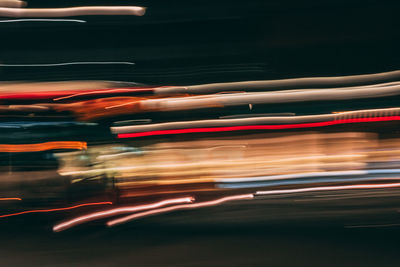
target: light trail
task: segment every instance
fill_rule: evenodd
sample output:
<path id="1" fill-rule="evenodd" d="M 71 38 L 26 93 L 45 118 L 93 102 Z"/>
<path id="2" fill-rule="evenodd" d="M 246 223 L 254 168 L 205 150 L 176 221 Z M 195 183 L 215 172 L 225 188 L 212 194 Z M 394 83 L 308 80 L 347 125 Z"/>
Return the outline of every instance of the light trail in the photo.
<path id="1" fill-rule="evenodd" d="M 129 221 L 144 217 L 151 216 L 174 211 L 178 210 L 193 209 L 205 207 L 213 206 L 221 204 L 225 202 L 238 200 L 253 199 L 255 195 L 251 194 L 244 194 L 242 195 L 237 195 L 220 198 L 215 200 L 197 203 L 191 204 L 178 205 L 159 209 L 155 209 L 148 211 L 137 213 L 107 222 L 107 226 L 112 226 L 128 222 Z"/>
<path id="2" fill-rule="evenodd" d="M 87 222 L 111 216 L 114 216 L 125 213 L 130 213 L 144 210 L 153 209 L 168 205 L 186 203 L 191 203 L 194 199 L 191 197 L 186 197 L 184 198 L 180 198 L 164 200 L 159 202 L 149 204 L 124 207 L 116 208 L 92 213 L 75 218 L 56 225 L 53 227 L 53 231 L 58 232 L 62 231 L 77 225 Z"/>
<path id="3" fill-rule="evenodd" d="M 87 144 L 86 142 L 74 141 L 52 141 L 54 142 L 50 142 L 31 144 L 0 144 L 0 152 L 10 152 L 8 153 L 17 152 L 36 152 L 57 149 L 75 149 L 80 150 L 87 149 Z"/>
<path id="4" fill-rule="evenodd" d="M 63 17 L 80 16 L 103 15 L 129 15 L 142 16 L 146 13 L 146 8 L 137 6 L 83 6 L 79 7 L 57 8 L 14 8 L 0 7 L 0 17 L 15 17 L 19 18 L 28 17 Z"/>
<path id="5" fill-rule="evenodd" d="M 316 187 L 306 188 L 294 189 L 280 190 L 258 191 L 256 192 L 255 196 L 262 195 L 284 194 L 299 193 L 307 192 L 322 191 L 344 190 L 359 189 L 372 189 L 387 188 L 400 187 L 400 183 L 391 183 L 387 184 L 370 184 L 354 185 L 336 186 Z"/>
<path id="6" fill-rule="evenodd" d="M 34 210 L 30 210 L 14 213 L 0 215 L 0 218 L 4 218 L 8 217 L 15 216 L 32 213 L 43 213 L 61 211 L 70 210 L 82 207 L 88 206 L 105 205 L 110 205 L 114 203 L 110 202 L 94 202 L 92 203 L 85 203 L 73 206 L 61 208 L 47 209 Z"/>
<path id="7" fill-rule="evenodd" d="M 8 23 L 25 22 L 71 22 L 82 23 L 86 23 L 88 22 L 84 20 L 70 19 L 13 19 L 11 20 L 0 20 L 0 23 Z"/>
<path id="8" fill-rule="evenodd" d="M 0 66 L 5 67 L 49 67 L 60 66 L 79 65 L 135 65 L 135 63 L 131 62 L 127 62 L 109 61 L 111 62 L 103 61 L 105 62 L 99 61 L 92 61 L 94 62 L 89 61 L 87 62 L 68 62 L 60 63 L 40 64 L 0 64 Z"/>
<path id="9" fill-rule="evenodd" d="M 400 116 L 387 116 L 385 117 L 355 118 L 320 122 L 306 123 L 288 124 L 266 125 L 252 125 L 238 126 L 216 127 L 190 128 L 183 129 L 163 130 L 150 131 L 146 132 L 132 133 L 121 133 L 116 136 L 119 138 L 130 138 L 151 136 L 162 135 L 183 134 L 192 133 L 203 133 L 226 132 L 234 131 L 253 130 L 276 130 L 291 129 L 310 128 L 330 126 L 336 125 L 358 123 L 376 122 L 393 121 L 400 121 Z"/>
<path id="10" fill-rule="evenodd" d="M 9 198 L 0 198 L 0 201 L 22 201 L 22 199 L 20 198 L 15 197 L 11 197 Z"/>

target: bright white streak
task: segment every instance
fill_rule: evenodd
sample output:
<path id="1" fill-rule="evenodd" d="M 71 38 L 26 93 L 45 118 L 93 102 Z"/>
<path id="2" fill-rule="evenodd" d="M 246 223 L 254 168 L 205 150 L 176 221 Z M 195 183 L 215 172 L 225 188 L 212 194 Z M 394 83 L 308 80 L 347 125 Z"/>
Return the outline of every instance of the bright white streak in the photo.
<path id="1" fill-rule="evenodd" d="M 191 197 L 186 197 L 184 198 L 169 199 L 154 203 L 144 205 L 124 207 L 117 208 L 96 212 L 81 216 L 59 224 L 53 227 L 53 231 L 58 232 L 62 231 L 77 225 L 94 220 L 117 215 L 124 213 L 128 213 L 135 212 L 148 209 L 153 209 L 161 207 L 166 205 L 187 203 L 191 203 L 194 199 Z"/>
<path id="2" fill-rule="evenodd" d="M 341 190 L 360 189 L 366 189 L 385 188 L 400 187 L 400 183 L 390 183 L 388 184 L 369 184 L 357 185 L 335 186 L 317 187 L 305 188 L 295 189 L 279 190 L 257 191 L 255 195 L 266 195 L 281 194 L 300 193 L 304 192 L 323 191 Z"/>
<path id="3" fill-rule="evenodd" d="M 107 226 L 112 226 L 127 222 L 136 219 L 143 217 L 164 213 L 170 212 L 178 210 L 189 209 L 193 209 L 211 206 L 217 205 L 229 201 L 249 199 L 253 199 L 255 195 L 251 194 L 246 194 L 242 195 L 237 195 L 225 197 L 218 199 L 210 201 L 203 202 L 192 204 L 179 205 L 163 208 L 150 210 L 148 211 L 137 213 L 107 222 Z"/>

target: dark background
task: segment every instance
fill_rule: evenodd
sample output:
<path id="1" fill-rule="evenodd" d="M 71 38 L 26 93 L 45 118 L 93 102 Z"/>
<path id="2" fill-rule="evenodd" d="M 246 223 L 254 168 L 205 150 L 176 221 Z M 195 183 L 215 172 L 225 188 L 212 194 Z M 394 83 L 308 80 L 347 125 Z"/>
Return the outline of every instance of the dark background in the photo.
<path id="1" fill-rule="evenodd" d="M 135 62 L 136 66 L 79 66 L 18 68 L 14 67 L 0 67 L 0 80 L 44 80 L 99 79 L 124 80 L 152 84 L 192 84 L 222 81 L 273 79 L 287 77 L 340 75 L 389 71 L 397 69 L 400 60 L 398 21 L 399 1 L 367 0 L 259 0 L 239 1 L 235 0 L 201 1 L 197 0 L 117 1 L 60 1 L 31 0 L 27 7 L 59 7 L 85 5 L 140 5 L 148 7 L 146 15 L 142 17 L 126 16 L 96 16 L 74 18 L 87 20 L 87 24 L 66 22 L 35 22 L 1 23 L 0 62 L 11 64 L 55 63 L 77 61 L 126 61 Z"/>
<path id="2" fill-rule="evenodd" d="M 61 22 L 53 23 L 30 22 L 18 23 L 0 23 L 0 62 L 8 64 L 33 64 L 78 61 L 135 61 L 135 66 L 110 65 L 104 66 L 26 67 L 0 67 L 0 81 L 18 80 L 45 81 L 87 79 L 118 80 L 164 85 L 271 79 L 290 77 L 343 75 L 381 72 L 399 69 L 400 61 L 399 1 L 365 0 L 290 0 L 238 1 L 234 0 L 202 1 L 165 0 L 151 1 L 37 1 L 28 2 L 29 7 L 56 7 L 86 5 L 141 5 L 149 7 L 144 17 L 106 16 L 75 18 L 87 20 L 86 24 Z M 0 222 L 0 265 L 47 266 L 97 265 L 118 266 L 136 265 L 201 266 L 251 266 L 260 265 L 323 266 L 377 266 L 398 265 L 400 232 L 396 224 L 387 227 L 345 228 L 342 223 L 331 225 L 316 218 L 313 222 L 280 225 L 224 224 L 209 226 L 170 226 L 148 220 L 113 229 L 98 226 L 57 234 L 51 232 L 49 220 L 29 215 L 20 219 Z"/>

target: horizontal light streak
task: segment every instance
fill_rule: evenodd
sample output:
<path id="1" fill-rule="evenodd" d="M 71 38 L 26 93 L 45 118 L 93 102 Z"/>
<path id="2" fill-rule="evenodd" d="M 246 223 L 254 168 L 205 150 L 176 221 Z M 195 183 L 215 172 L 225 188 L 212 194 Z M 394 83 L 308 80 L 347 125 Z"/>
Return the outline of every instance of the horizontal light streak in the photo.
<path id="1" fill-rule="evenodd" d="M 87 149 L 87 144 L 86 142 L 74 141 L 53 141 L 55 142 L 50 142 L 31 144 L 0 144 L 0 152 L 10 152 L 8 153 L 17 152 L 37 152 L 56 149 L 76 149 L 80 150 Z"/>
<path id="2" fill-rule="evenodd" d="M 89 206 L 106 205 L 110 205 L 114 203 L 110 202 L 93 202 L 91 203 L 85 203 L 68 207 L 61 208 L 47 209 L 30 210 L 14 213 L 0 215 L 0 218 L 4 218 L 14 216 L 32 213 L 43 213 L 61 211 L 70 210 L 82 207 Z"/>
<path id="3" fill-rule="evenodd" d="M 238 200 L 253 199 L 253 194 L 245 194 L 241 195 L 237 195 L 225 197 L 214 200 L 191 204 L 178 205 L 159 209 L 155 209 L 148 211 L 137 213 L 107 222 L 107 226 L 112 226 L 128 222 L 129 221 L 144 217 L 170 212 L 178 210 L 193 209 L 205 207 L 213 206 L 221 204 L 225 202 Z"/>
<path id="4" fill-rule="evenodd" d="M 238 126 L 216 127 L 190 128 L 183 129 L 163 130 L 152 131 L 135 133 L 121 133 L 116 136 L 119 138 L 128 138 L 141 137 L 161 135 L 184 134 L 191 133 L 201 133 L 224 132 L 236 131 L 251 130 L 276 130 L 289 129 L 310 128 L 321 127 L 344 124 L 359 123 L 373 122 L 396 121 L 400 121 L 400 116 L 386 116 L 384 117 L 354 118 L 310 123 L 285 124 L 273 125 L 254 125 Z"/>
<path id="5" fill-rule="evenodd" d="M 5 17 L 19 17 L 17 18 L 26 17 L 65 17 L 78 16 L 101 15 L 129 15 L 142 16 L 145 14 L 146 8 L 137 6 L 81 6 L 79 7 L 57 8 L 14 8 L 0 7 L 0 16 Z"/>
<path id="6" fill-rule="evenodd" d="M 267 195 L 282 194 L 301 193 L 305 192 L 324 191 L 342 190 L 361 189 L 372 189 L 387 188 L 400 187 L 400 183 L 389 183 L 387 184 L 368 184 L 356 185 L 334 186 L 316 187 L 295 189 L 279 190 L 257 191 L 255 195 L 257 196 L 260 195 Z"/>
<path id="7" fill-rule="evenodd" d="M 92 213 L 78 217 L 56 225 L 53 227 L 53 231 L 57 232 L 62 231 L 77 225 L 87 222 L 111 216 L 114 216 L 125 213 L 130 213 L 149 209 L 153 209 L 168 205 L 176 204 L 189 203 L 195 200 L 191 197 L 183 197 L 185 198 L 180 198 L 164 200 L 159 202 L 149 204 L 132 206 L 116 208 Z"/>
<path id="8" fill-rule="evenodd" d="M 86 62 L 67 62 L 59 63 L 39 64 L 0 64 L 0 66 L 7 67 L 46 67 L 59 66 L 78 65 L 135 65 L 135 63 L 131 62 L 126 62 L 120 61 L 122 62 L 116 61 L 88 61 Z"/>

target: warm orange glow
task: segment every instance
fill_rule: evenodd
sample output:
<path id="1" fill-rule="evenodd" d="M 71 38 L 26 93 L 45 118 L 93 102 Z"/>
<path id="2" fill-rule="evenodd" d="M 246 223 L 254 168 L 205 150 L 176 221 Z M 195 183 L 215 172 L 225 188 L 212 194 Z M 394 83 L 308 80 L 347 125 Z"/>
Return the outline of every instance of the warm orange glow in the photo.
<path id="1" fill-rule="evenodd" d="M 0 198 L 0 201 L 11 201 L 15 200 L 18 201 L 22 201 L 22 199 L 20 198 Z"/>
<path id="2" fill-rule="evenodd" d="M 56 141 L 52 142 L 49 142 L 33 144 L 0 144 L 0 152 L 36 152 L 49 150 L 56 149 L 79 149 L 77 150 L 87 149 L 87 144 L 86 142 L 74 141 Z"/>

